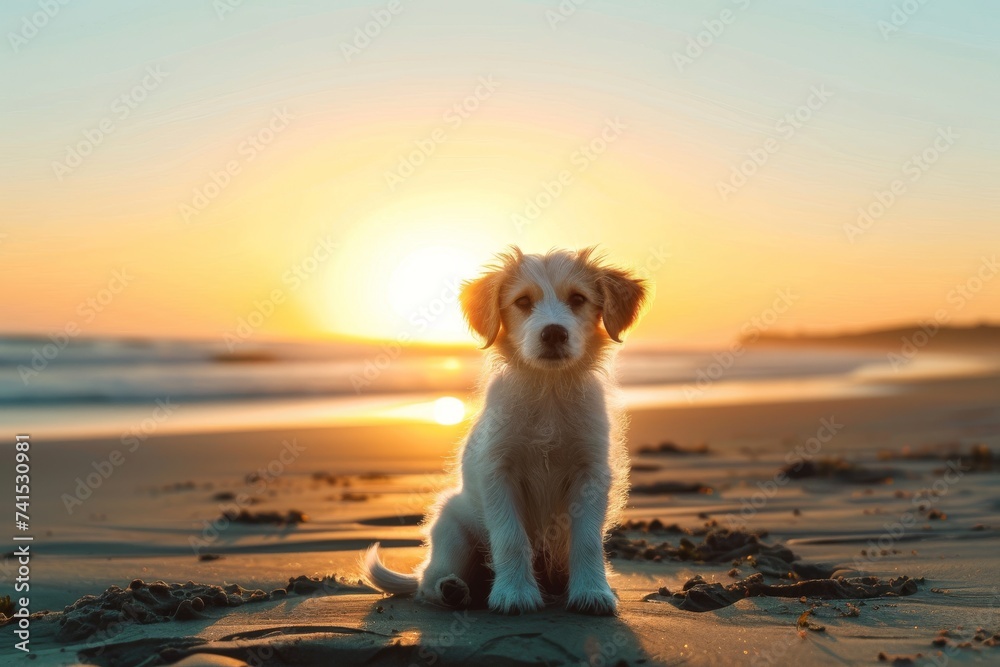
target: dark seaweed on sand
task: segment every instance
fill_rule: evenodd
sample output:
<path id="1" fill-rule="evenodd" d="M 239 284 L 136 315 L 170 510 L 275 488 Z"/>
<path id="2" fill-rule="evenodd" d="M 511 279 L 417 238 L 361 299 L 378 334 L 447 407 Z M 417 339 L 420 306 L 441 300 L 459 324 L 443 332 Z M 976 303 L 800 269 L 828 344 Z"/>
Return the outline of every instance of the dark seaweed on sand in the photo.
<path id="1" fill-rule="evenodd" d="M 290 579 L 287 588 L 275 589 L 269 593 L 262 590 L 246 589 L 236 584 L 223 586 L 200 584 L 193 582 L 168 584 L 162 581 L 146 583 L 136 578 L 125 589 L 114 585 L 99 595 L 86 595 L 65 608 L 63 612 L 37 612 L 31 616 L 32 620 L 54 621 L 60 625 L 55 638 L 62 642 L 79 641 L 123 623 L 146 624 L 204 618 L 204 612 L 214 607 L 232 607 L 284 597 L 289 594 L 310 595 L 317 593 L 330 594 L 347 591 L 374 592 L 366 586 L 351 584 L 334 576 L 321 579 L 300 576 Z M 13 619 L 5 618 L 0 625 L 4 625 Z"/>
<path id="2" fill-rule="evenodd" d="M 651 544 L 644 538 L 632 539 L 622 530 L 613 531 L 605 546 L 609 557 L 629 560 L 644 559 L 658 562 L 663 560 L 688 561 L 714 564 L 736 562 L 746 562 L 760 571 L 771 576 L 809 578 L 824 578 L 832 575 L 833 568 L 825 565 L 802 562 L 799 556 L 782 544 L 769 544 L 762 541 L 766 533 L 710 527 L 699 544 L 685 536 L 680 538 L 676 547 L 665 541 L 658 544 Z"/>
<path id="3" fill-rule="evenodd" d="M 1000 648 L 1000 631 L 994 632 L 982 627 L 977 627 L 974 632 L 971 628 L 960 626 L 952 630 L 941 629 L 931 643 L 935 647 L 952 649 L 968 649 L 977 650 L 981 648 Z"/>
<path id="4" fill-rule="evenodd" d="M 632 540 L 623 528 L 613 532 L 606 547 L 611 558 L 688 561 L 710 564 L 733 563 L 747 563 L 759 571 L 746 578 L 728 585 L 707 582 L 699 575 L 687 580 L 681 591 L 672 593 L 665 588 L 644 597 L 648 601 L 668 601 L 687 611 L 705 612 L 728 606 L 746 597 L 776 597 L 791 598 L 812 597 L 824 599 L 862 599 L 887 596 L 911 595 L 917 591 L 917 581 L 905 576 L 886 582 L 875 577 L 833 578 L 834 568 L 824 564 L 802 562 L 799 556 L 783 544 L 762 542 L 767 533 L 725 529 L 713 524 L 706 524 L 705 532 L 686 531 L 676 526 L 667 526 L 658 523 L 627 524 L 626 529 L 641 529 L 648 533 L 680 532 L 685 535 L 680 538 L 676 547 L 666 541 L 654 546 L 642 538 Z M 793 581 L 770 584 L 765 581 L 765 575 Z M 688 537 L 704 536 L 697 544 Z M 735 576 L 739 572 L 734 569 L 729 572 Z"/>
<path id="5" fill-rule="evenodd" d="M 661 481 L 643 485 L 634 485 L 631 489 L 631 493 L 641 495 L 662 495 L 685 494 L 711 494 L 715 491 L 710 486 L 700 483 L 691 483 L 679 482 Z"/>
<path id="6" fill-rule="evenodd" d="M 708 445 L 704 443 L 696 446 L 686 448 L 669 441 L 658 444 L 658 446 L 641 446 L 637 452 L 641 455 L 687 456 L 692 455 L 706 455 L 710 453 Z"/>
<path id="7" fill-rule="evenodd" d="M 892 483 L 894 476 L 899 475 L 891 470 L 883 470 L 871 469 L 852 463 L 840 458 L 824 458 L 817 460 L 803 460 L 792 463 L 782 468 L 779 472 L 792 480 L 807 479 L 828 479 L 846 483 L 863 484 L 879 484 Z"/>
<path id="8" fill-rule="evenodd" d="M 994 470 L 994 464 L 997 457 L 991 449 L 985 444 L 977 444 L 970 447 L 967 451 L 963 451 L 961 445 L 956 443 L 929 446 L 911 450 L 893 451 L 883 450 L 878 453 L 879 460 L 884 461 L 899 460 L 922 461 L 942 461 L 955 462 L 958 467 L 965 472 L 990 472 Z"/>
<path id="9" fill-rule="evenodd" d="M 236 523 L 255 525 L 266 524 L 283 526 L 288 525 L 295 525 L 307 522 L 309 517 L 302 512 L 297 510 L 290 510 L 286 513 L 274 512 L 250 512 L 245 509 L 241 510 L 232 509 L 223 512 L 223 519 Z"/>
<path id="10" fill-rule="evenodd" d="M 672 594 L 665 588 L 644 597 L 648 601 L 668 601 L 686 611 L 701 612 L 716 610 L 733 604 L 747 597 L 811 598 L 828 599 L 865 599 L 890 596 L 907 596 L 917 592 L 917 581 L 906 576 L 886 581 L 873 576 L 851 578 L 815 579 L 789 583 L 767 584 L 762 573 L 755 573 L 745 579 L 728 585 L 705 582 L 700 576 L 685 583 L 684 590 Z"/>

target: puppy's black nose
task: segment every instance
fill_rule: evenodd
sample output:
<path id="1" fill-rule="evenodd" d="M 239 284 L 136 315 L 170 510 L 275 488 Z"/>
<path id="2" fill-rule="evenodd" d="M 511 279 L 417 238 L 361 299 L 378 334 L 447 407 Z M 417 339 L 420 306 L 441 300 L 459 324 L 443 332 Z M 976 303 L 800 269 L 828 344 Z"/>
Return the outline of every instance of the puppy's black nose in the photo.
<path id="1" fill-rule="evenodd" d="M 561 325 L 551 324 L 544 327 L 541 332 L 541 339 L 544 344 L 552 346 L 566 343 L 568 340 L 568 330 Z"/>

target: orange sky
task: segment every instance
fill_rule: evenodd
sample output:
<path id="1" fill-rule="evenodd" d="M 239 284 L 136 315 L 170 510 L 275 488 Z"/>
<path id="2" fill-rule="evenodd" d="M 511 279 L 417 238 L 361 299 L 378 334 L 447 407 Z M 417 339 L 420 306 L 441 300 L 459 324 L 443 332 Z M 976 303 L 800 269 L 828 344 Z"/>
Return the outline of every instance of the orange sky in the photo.
<path id="1" fill-rule="evenodd" d="M 454 286 L 510 243 L 531 251 L 599 244 L 612 260 L 638 269 L 655 283 L 656 300 L 634 337 L 653 345 L 717 344 L 734 338 L 784 294 L 795 295 L 771 327 L 777 330 L 849 329 L 929 318 L 944 308 L 954 322 L 971 322 L 1000 314 L 1000 283 L 990 261 L 998 247 L 996 164 L 1000 141 L 994 114 L 998 106 L 996 20 L 933 3 L 886 35 L 879 27 L 885 9 L 859 3 L 732 5 L 733 21 L 709 40 L 702 33 L 719 12 L 696 2 L 584 5 L 571 16 L 552 19 L 557 3 L 515 2 L 487 8 L 452 2 L 406 3 L 364 48 L 350 48 L 382 3 L 335 9 L 318 2 L 287 7 L 246 4 L 219 18 L 206 3 L 178 2 L 162 9 L 69 6 L 0 63 L 5 82 L 0 155 L 2 332 L 51 333 L 75 324 L 86 335 L 116 334 L 251 339 L 340 336 L 470 342 L 453 301 Z M 21 25 L 16 8 L 3 7 L 0 17 L 8 27 Z"/>

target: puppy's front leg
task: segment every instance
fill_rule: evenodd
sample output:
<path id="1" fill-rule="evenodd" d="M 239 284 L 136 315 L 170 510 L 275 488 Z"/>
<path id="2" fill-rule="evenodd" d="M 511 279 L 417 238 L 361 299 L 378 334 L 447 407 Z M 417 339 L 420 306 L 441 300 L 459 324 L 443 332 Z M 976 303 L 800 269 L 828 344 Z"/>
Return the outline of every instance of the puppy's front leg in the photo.
<path id="1" fill-rule="evenodd" d="M 485 494 L 484 518 L 489 537 L 490 551 L 495 577 L 488 600 L 489 609 L 507 614 L 533 611 L 542 608 L 543 602 L 534 573 L 531 544 L 519 515 L 509 480 L 502 472 L 497 470 Z"/>
<path id="2" fill-rule="evenodd" d="M 570 493 L 571 521 L 569 579 L 567 607 L 571 610 L 590 614 L 611 615 L 616 613 L 617 600 L 608 583 L 603 542 L 603 530 L 609 498 L 610 478 L 608 474 L 593 473 L 579 476 Z"/>

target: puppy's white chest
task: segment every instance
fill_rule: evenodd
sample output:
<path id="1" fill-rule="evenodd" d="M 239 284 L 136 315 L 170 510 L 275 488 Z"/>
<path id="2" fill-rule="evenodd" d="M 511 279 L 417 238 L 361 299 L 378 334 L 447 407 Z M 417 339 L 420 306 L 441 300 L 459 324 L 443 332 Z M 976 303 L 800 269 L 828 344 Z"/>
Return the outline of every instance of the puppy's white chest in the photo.
<path id="1" fill-rule="evenodd" d="M 527 438 L 525 455 L 548 476 L 565 474 L 565 470 L 575 468 L 575 459 L 580 458 L 583 439 L 564 423 L 555 418 L 541 416 L 531 428 Z"/>

